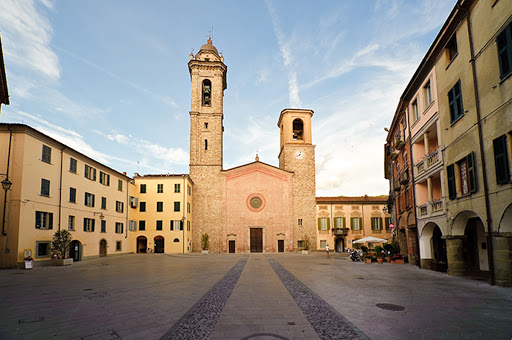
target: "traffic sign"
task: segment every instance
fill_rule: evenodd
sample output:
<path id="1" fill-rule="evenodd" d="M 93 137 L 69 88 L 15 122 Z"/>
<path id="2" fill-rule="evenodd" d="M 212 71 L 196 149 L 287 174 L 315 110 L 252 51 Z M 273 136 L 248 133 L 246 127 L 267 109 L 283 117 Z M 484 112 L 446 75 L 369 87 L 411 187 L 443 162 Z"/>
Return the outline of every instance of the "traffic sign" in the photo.
<path id="1" fill-rule="evenodd" d="M 389 229 L 391 229 L 395 228 L 395 225 L 392 223 L 389 224 Z"/>

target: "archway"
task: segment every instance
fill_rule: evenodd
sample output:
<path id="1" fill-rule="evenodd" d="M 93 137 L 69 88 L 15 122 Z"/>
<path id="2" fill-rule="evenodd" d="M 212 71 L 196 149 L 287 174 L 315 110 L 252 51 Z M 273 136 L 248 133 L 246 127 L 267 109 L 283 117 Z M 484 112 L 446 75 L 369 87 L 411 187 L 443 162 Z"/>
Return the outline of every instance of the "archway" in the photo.
<path id="1" fill-rule="evenodd" d="M 107 255 L 107 241 L 105 239 L 101 239 L 99 243 L 99 256 L 102 257 L 106 257 Z"/>
<path id="2" fill-rule="evenodd" d="M 154 253 L 164 253 L 164 237 L 160 236 L 156 236 L 154 239 Z"/>
<path id="3" fill-rule="evenodd" d="M 345 239 L 342 237 L 336 237 L 335 242 L 335 246 L 334 251 L 340 253 L 345 251 Z"/>
<path id="4" fill-rule="evenodd" d="M 147 238 L 144 236 L 138 236 L 136 240 L 137 244 L 136 245 L 137 253 L 147 253 L 147 248 L 148 250 L 147 243 Z"/>
<path id="5" fill-rule="evenodd" d="M 465 266 L 468 273 L 469 274 L 483 270 L 488 270 L 487 255 L 487 248 L 483 224 L 479 217 L 468 219 L 464 233 L 463 246 Z"/>
<path id="6" fill-rule="evenodd" d="M 79 240 L 74 240 L 70 243 L 69 256 L 71 258 L 76 262 L 81 260 L 82 246 Z"/>
<path id="7" fill-rule="evenodd" d="M 435 264 L 433 269 L 437 271 L 446 272 L 447 270 L 447 257 L 446 244 L 446 240 L 442 238 L 442 233 L 440 228 L 436 225 L 433 231 L 432 240 L 432 246 Z"/>

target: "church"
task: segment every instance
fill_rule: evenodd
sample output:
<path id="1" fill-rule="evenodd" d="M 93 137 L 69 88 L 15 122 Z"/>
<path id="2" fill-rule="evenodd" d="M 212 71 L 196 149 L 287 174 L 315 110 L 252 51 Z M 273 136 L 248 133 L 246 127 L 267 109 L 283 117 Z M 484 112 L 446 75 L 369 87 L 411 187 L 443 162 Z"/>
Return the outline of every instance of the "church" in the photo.
<path id="1" fill-rule="evenodd" d="M 280 136 L 279 167 L 260 162 L 257 156 L 254 162 L 229 169 L 223 169 L 223 101 L 224 91 L 227 87 L 227 67 L 224 63 L 224 59 L 209 39 L 195 55 L 191 54 L 188 65 L 191 78 L 190 142 L 190 166 L 189 175 L 194 184 L 194 191 L 192 208 L 193 224 L 192 251 L 201 251 L 201 236 L 207 233 L 209 237 L 209 251 L 216 252 L 242 253 L 247 252 L 289 252 L 303 249 L 308 240 L 312 251 L 316 249 L 316 243 L 315 146 L 312 142 L 311 126 L 312 110 L 302 109 L 283 109 L 277 119 Z"/>

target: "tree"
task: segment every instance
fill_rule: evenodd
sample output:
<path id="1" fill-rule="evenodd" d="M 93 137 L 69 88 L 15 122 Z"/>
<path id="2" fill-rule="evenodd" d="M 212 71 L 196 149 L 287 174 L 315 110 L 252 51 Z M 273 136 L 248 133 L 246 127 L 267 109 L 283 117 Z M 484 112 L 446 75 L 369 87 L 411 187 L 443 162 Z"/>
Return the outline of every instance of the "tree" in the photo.
<path id="1" fill-rule="evenodd" d="M 53 236 L 52 243 L 52 251 L 59 256 L 57 257 L 62 259 L 68 257 L 70 246 L 71 241 L 72 243 L 72 235 L 66 230 L 60 230 L 55 232 Z"/>

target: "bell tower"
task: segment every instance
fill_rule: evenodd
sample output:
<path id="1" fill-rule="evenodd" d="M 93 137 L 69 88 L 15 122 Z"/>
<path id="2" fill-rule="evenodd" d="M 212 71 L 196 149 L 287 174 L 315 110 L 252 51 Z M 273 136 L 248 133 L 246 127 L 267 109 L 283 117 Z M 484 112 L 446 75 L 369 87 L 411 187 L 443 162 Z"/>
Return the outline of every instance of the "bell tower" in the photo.
<path id="1" fill-rule="evenodd" d="M 316 216 L 315 212 L 316 206 L 315 163 L 315 155 L 314 151 L 315 145 L 312 144 L 311 121 L 314 111 L 305 109 L 284 109 L 281 113 L 278 122 L 278 126 L 280 129 L 280 141 L 279 168 L 293 172 L 293 186 L 294 231 L 294 248 L 297 248 L 297 241 L 303 240 L 306 235 L 311 241 L 311 250 L 316 249 Z"/>
<path id="2" fill-rule="evenodd" d="M 191 179 L 194 183 L 193 210 L 192 251 L 201 251 L 201 237 L 204 233 L 208 234 L 210 241 L 210 251 L 214 252 L 221 251 L 223 244 L 222 238 L 223 233 L 222 226 L 222 183 L 221 172 L 223 165 L 223 99 L 224 91 L 227 87 L 226 75 L 227 67 L 224 63 L 224 57 L 219 55 L 218 51 L 212 44 L 212 39 L 208 38 L 207 43 L 203 45 L 195 56 L 191 53 L 188 65 L 191 79 L 190 141 L 190 155 L 189 170 Z"/>

